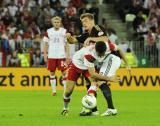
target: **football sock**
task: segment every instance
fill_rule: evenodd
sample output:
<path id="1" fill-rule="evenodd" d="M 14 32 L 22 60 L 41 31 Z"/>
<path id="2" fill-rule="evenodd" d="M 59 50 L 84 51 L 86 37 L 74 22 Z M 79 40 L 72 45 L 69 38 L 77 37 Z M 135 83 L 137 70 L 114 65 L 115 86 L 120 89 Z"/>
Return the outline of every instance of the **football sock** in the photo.
<path id="1" fill-rule="evenodd" d="M 97 96 L 97 92 L 96 94 L 97 86 L 93 85 L 92 84 L 88 90 L 88 94 L 94 94 L 95 96 L 96 98 Z M 92 112 L 99 111 L 97 109 L 97 105 L 96 107 L 92 109 Z"/>
<path id="2" fill-rule="evenodd" d="M 108 108 L 114 109 L 113 102 L 112 101 L 112 97 L 110 87 L 106 84 L 105 83 L 99 86 L 99 87 L 101 90 L 108 104 Z"/>
<path id="3" fill-rule="evenodd" d="M 56 77 L 54 76 L 50 76 L 50 81 L 52 89 L 52 92 L 55 93 L 56 93 Z"/>
<path id="4" fill-rule="evenodd" d="M 66 97 L 64 94 L 63 98 L 64 102 L 64 110 L 68 110 L 68 105 L 70 101 L 70 97 Z"/>
<path id="5" fill-rule="evenodd" d="M 92 84 L 88 90 L 88 94 L 94 94 L 95 95 L 96 94 L 97 86 L 93 85 Z"/>
<path id="6" fill-rule="evenodd" d="M 86 86 L 87 90 L 90 88 L 90 85 L 87 84 Z"/>

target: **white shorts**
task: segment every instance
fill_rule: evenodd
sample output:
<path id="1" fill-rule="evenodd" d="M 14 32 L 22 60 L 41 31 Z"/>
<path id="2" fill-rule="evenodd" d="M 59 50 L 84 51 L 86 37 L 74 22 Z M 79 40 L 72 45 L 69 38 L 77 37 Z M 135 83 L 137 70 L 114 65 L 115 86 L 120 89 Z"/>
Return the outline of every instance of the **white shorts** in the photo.
<path id="1" fill-rule="evenodd" d="M 104 60 L 99 72 L 101 74 L 109 77 L 112 76 L 116 75 L 116 72 L 119 68 L 121 64 L 121 59 L 118 57 L 112 54 L 109 54 L 105 60 Z"/>

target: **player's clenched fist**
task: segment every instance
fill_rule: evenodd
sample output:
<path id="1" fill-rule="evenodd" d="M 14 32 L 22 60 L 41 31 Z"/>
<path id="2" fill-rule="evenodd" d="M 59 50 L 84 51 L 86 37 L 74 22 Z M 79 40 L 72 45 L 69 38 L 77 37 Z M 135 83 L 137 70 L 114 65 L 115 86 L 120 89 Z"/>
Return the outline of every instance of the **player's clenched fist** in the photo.
<path id="1" fill-rule="evenodd" d="M 72 44 L 76 42 L 77 42 L 76 38 L 72 36 L 71 35 L 70 33 L 66 33 L 66 36 L 68 43 Z"/>

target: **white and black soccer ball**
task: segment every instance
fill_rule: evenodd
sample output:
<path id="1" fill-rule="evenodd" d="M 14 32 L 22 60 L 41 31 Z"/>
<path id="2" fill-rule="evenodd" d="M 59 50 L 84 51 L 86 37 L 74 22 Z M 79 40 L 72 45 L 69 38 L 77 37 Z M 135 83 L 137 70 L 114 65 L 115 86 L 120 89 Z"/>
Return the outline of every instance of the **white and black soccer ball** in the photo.
<path id="1" fill-rule="evenodd" d="M 97 103 L 96 97 L 93 95 L 85 95 L 82 99 L 82 106 L 88 109 L 92 109 L 92 108 L 96 107 Z"/>

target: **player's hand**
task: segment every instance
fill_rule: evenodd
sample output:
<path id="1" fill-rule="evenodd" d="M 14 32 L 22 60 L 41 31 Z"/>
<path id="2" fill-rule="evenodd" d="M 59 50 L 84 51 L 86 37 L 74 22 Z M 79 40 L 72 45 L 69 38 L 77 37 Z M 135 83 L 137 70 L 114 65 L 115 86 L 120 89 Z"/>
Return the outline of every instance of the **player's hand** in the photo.
<path id="1" fill-rule="evenodd" d="M 87 38 L 84 42 L 84 45 L 85 47 L 90 45 L 91 38 Z"/>
<path id="2" fill-rule="evenodd" d="M 131 75 L 131 67 L 128 65 L 126 65 L 126 68 L 129 73 L 130 77 Z"/>
<path id="3" fill-rule="evenodd" d="M 116 83 L 121 81 L 120 77 L 118 76 L 112 76 L 110 77 L 109 78 L 110 83 L 111 82 L 115 82 Z"/>
<path id="4" fill-rule="evenodd" d="M 75 40 L 74 39 L 71 35 L 70 33 L 66 33 L 67 42 L 71 44 L 73 44 Z"/>
<path id="5" fill-rule="evenodd" d="M 47 55 L 44 55 L 44 61 L 47 65 L 47 59 L 48 61 Z"/>
<path id="6" fill-rule="evenodd" d="M 66 37 L 68 40 L 71 36 L 71 34 L 70 33 L 66 33 Z"/>

